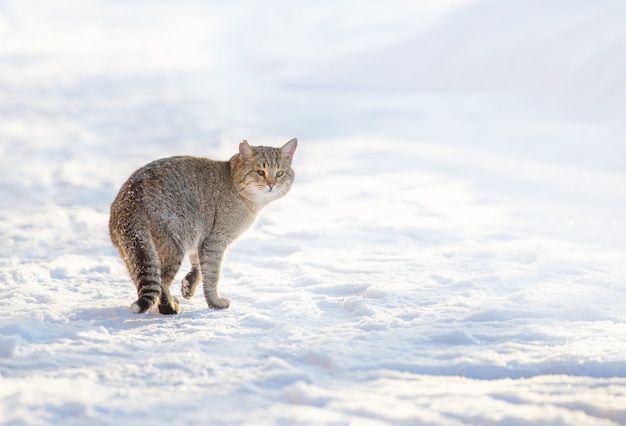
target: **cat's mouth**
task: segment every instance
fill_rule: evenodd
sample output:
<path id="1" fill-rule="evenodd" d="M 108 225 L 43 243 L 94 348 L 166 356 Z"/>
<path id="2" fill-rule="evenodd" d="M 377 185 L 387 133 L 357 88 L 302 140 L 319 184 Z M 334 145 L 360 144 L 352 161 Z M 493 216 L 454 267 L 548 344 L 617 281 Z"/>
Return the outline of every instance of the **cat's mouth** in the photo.
<path id="1" fill-rule="evenodd" d="M 280 191 L 277 189 L 279 188 L 266 186 L 265 187 L 259 188 L 251 194 L 253 197 L 258 199 L 259 200 L 264 200 L 273 199 L 277 196 L 280 195 Z"/>
<path id="2" fill-rule="evenodd" d="M 265 188 L 261 190 L 259 195 L 265 199 L 270 199 L 272 200 L 283 195 L 283 192 L 280 187 L 276 186 L 271 186 L 267 185 L 269 186 L 265 186 Z"/>

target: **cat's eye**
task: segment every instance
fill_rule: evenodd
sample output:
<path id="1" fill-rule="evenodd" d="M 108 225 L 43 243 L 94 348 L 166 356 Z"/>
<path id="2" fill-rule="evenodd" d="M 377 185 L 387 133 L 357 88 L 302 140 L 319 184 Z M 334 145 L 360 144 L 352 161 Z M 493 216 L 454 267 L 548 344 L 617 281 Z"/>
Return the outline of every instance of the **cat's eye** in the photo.
<path id="1" fill-rule="evenodd" d="M 276 173 L 276 177 L 280 177 L 284 175 L 284 172 L 283 171 L 279 171 L 277 172 Z"/>
<path id="2" fill-rule="evenodd" d="M 260 176 L 265 176 L 265 172 L 262 170 L 257 170 L 257 174 Z"/>

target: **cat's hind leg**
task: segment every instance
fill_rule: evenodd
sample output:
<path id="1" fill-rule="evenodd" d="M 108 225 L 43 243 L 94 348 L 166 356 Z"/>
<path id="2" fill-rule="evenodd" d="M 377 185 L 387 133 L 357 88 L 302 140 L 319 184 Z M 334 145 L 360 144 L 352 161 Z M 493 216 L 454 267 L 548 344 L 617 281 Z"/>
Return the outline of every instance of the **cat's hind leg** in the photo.
<path id="1" fill-rule="evenodd" d="M 165 254 L 161 253 L 161 285 L 162 293 L 158 307 L 160 314 L 180 314 L 180 309 L 178 299 L 170 294 L 170 287 L 181 264 L 184 256 L 184 254 L 176 249 L 172 249 Z"/>
<path id="2" fill-rule="evenodd" d="M 182 280 L 181 285 L 181 293 L 185 299 L 190 299 L 194 295 L 196 290 L 198 286 L 202 281 L 200 269 L 199 257 L 197 251 L 193 252 L 189 255 L 189 259 L 191 264 L 191 269 Z"/>

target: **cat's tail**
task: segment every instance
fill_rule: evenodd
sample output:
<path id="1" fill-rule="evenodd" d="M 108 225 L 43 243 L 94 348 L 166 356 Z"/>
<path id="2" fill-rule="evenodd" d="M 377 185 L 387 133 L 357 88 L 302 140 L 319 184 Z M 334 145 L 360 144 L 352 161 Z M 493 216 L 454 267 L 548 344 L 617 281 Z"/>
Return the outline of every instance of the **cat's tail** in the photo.
<path id="1" fill-rule="evenodd" d="M 138 298 L 130 307 L 132 312 L 138 314 L 146 312 L 159 303 L 162 292 L 160 263 L 154 243 L 149 232 L 141 230 L 131 233 L 131 237 L 124 240 L 121 244 L 123 248 L 121 251 L 130 274 L 137 288 Z"/>

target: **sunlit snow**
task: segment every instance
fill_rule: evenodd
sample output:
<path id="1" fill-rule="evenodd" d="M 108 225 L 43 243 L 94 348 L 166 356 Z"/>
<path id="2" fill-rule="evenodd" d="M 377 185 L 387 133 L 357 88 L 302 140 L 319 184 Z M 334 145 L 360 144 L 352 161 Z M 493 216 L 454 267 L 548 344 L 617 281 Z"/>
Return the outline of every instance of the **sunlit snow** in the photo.
<path id="1" fill-rule="evenodd" d="M 564 424 L 579 425 L 626 424 L 626 4 L 620 1 L 348 1 L 288 2 L 7 0 L 0 3 L 0 316 L 0 424 L 30 425 L 207 424 Z M 135 289 L 107 235 L 108 208 L 121 184 L 137 168 L 159 157 L 193 155 L 228 160 L 240 142 L 279 146 L 295 136 L 300 142 L 293 161 L 297 179 L 288 195 L 265 208 L 256 224 L 227 252 L 220 291 L 233 302 L 227 311 L 208 310 L 202 294 L 181 302 L 181 315 L 131 314 Z M 186 261 L 173 286 L 174 296 L 189 265 Z"/>

